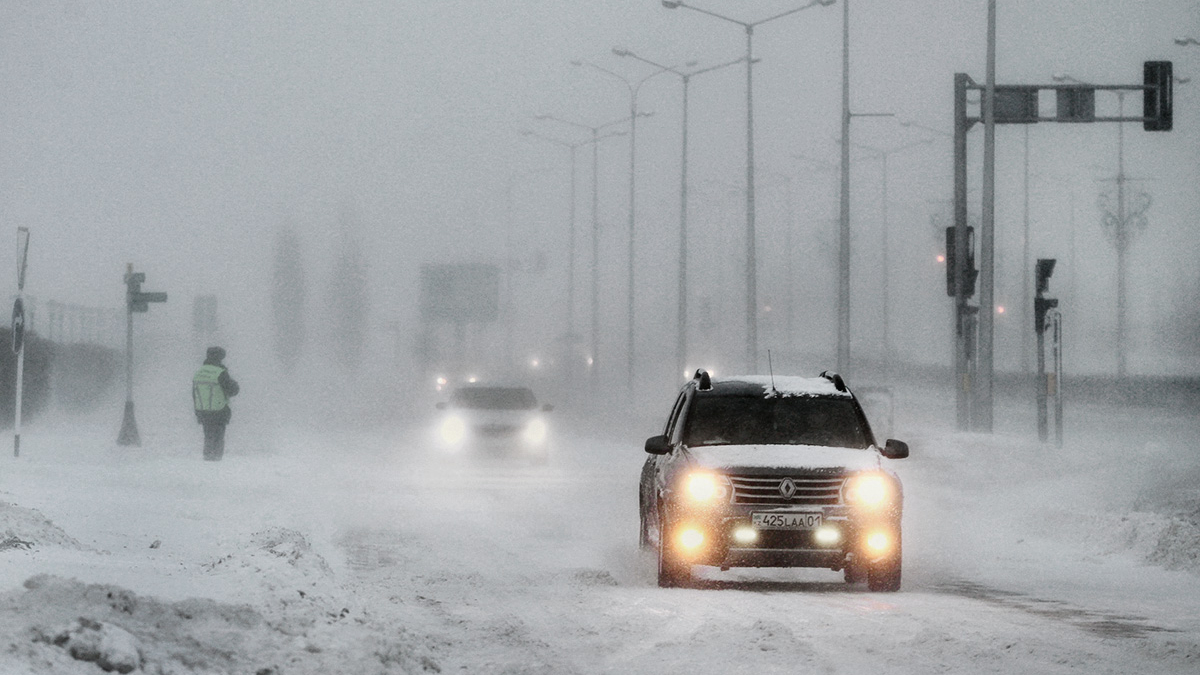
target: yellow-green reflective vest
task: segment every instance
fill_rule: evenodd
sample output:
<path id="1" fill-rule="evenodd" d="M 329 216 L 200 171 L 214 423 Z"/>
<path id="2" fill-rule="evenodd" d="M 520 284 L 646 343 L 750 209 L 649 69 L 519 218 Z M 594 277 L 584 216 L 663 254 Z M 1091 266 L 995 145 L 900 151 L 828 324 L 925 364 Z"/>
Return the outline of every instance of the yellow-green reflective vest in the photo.
<path id="1" fill-rule="evenodd" d="M 224 369 L 219 366 L 205 364 L 197 371 L 193 379 L 193 396 L 196 411 L 218 411 L 227 407 L 228 399 L 219 382 L 219 378 Z"/>

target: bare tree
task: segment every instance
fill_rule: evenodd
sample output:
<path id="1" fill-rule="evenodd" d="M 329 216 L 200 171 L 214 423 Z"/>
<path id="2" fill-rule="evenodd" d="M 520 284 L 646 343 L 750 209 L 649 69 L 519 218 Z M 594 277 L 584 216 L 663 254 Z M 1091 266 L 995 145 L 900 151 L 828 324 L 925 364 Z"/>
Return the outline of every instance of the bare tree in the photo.
<path id="1" fill-rule="evenodd" d="M 293 371 L 301 356 L 306 339 L 305 320 L 304 316 L 306 295 L 305 276 L 300 239 L 292 228 L 283 228 L 276 235 L 271 297 L 275 351 L 278 359 L 288 373 Z"/>
<path id="2" fill-rule="evenodd" d="M 330 283 L 329 306 L 329 315 L 337 332 L 335 336 L 335 350 L 345 370 L 353 371 L 358 368 L 367 336 L 368 322 L 367 270 L 363 255 L 356 239 L 349 235 L 344 235 L 335 256 Z"/>

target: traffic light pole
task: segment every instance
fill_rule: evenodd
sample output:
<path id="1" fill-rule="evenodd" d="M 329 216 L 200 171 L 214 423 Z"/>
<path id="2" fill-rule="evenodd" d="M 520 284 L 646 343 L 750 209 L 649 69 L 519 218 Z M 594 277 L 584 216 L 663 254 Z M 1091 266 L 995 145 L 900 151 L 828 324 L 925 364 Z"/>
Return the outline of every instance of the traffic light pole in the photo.
<path id="1" fill-rule="evenodd" d="M 166 302 L 167 294 L 163 292 L 142 292 L 141 285 L 145 279 L 145 273 L 134 273 L 132 263 L 128 263 L 124 279 L 127 289 L 126 307 L 127 311 L 126 342 L 126 400 L 122 425 L 117 442 L 121 445 L 141 446 L 134 413 L 133 392 L 133 312 L 146 312 L 150 302 Z"/>
<path id="2" fill-rule="evenodd" d="M 992 203 L 994 194 L 990 180 L 993 176 L 993 135 L 995 124 L 1030 124 L 1040 122 L 1090 123 L 1095 122 L 1141 122 L 1146 131 L 1171 131 L 1173 119 L 1172 65 L 1165 61 L 1145 61 L 1143 85 L 1102 85 L 1080 84 L 1038 85 L 998 85 L 994 84 L 992 44 L 989 37 L 988 84 L 979 85 L 963 72 L 954 75 L 954 253 L 953 275 L 955 306 L 955 380 L 957 429 L 992 432 L 993 414 L 994 261 Z M 980 306 L 972 306 L 967 302 L 974 292 L 973 271 L 968 264 L 973 246 L 970 242 L 967 209 L 967 133 L 976 122 L 985 122 L 984 201 L 981 237 Z M 1095 91 L 1143 92 L 1143 116 L 1125 117 L 1123 110 L 1115 117 L 1095 116 Z M 1056 91 L 1057 115 L 1043 118 L 1039 111 L 1038 92 L 1043 89 Z M 982 96 L 981 111 L 978 117 L 968 116 L 966 95 L 969 90 L 979 90 Z M 994 2 L 989 5 L 989 24 L 994 22 Z M 989 25 L 989 35 L 995 26 Z"/>
<path id="3" fill-rule="evenodd" d="M 135 418 L 134 409 L 132 379 L 133 365 L 133 318 L 132 304 L 127 301 L 126 352 L 125 368 L 126 372 L 126 397 L 122 424 L 117 441 L 119 445 L 125 445 L 140 446 L 140 439 Z M 132 264 L 129 268 L 132 274 Z"/>
<path id="4" fill-rule="evenodd" d="M 1052 346 L 1054 362 L 1052 395 L 1054 399 L 1055 409 L 1055 423 L 1056 445 L 1059 449 L 1063 447 L 1063 368 L 1062 341 L 1062 314 L 1058 311 L 1051 311 L 1049 318 L 1052 329 Z"/>
<path id="5" fill-rule="evenodd" d="M 974 121 L 967 118 L 966 103 L 967 87 L 971 80 L 966 74 L 958 73 L 955 77 L 954 183 L 954 225 L 955 229 L 953 274 L 955 294 L 955 377 L 957 427 L 961 432 L 969 429 L 972 382 L 968 370 L 969 329 L 968 322 L 971 318 L 967 308 L 968 299 L 966 279 L 967 275 L 968 240 L 966 135 Z"/>

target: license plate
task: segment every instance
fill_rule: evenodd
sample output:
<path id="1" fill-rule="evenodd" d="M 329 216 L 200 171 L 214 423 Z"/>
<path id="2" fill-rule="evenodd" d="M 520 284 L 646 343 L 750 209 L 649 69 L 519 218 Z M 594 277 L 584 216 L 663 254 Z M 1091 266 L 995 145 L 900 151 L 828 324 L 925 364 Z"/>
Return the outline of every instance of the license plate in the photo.
<path id="1" fill-rule="evenodd" d="M 754 527 L 762 529 L 786 529 L 805 530 L 816 529 L 822 525 L 822 514 L 818 512 L 786 512 L 784 513 L 752 513 L 752 523 Z"/>

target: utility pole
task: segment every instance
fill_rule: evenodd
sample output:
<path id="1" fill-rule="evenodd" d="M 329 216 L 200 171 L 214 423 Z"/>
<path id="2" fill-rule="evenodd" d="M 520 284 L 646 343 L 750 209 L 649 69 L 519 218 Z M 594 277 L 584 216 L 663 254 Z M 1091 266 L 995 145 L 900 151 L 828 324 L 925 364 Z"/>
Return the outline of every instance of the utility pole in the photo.
<path id="1" fill-rule="evenodd" d="M 975 400 L 972 410 L 974 429 L 989 433 L 993 430 L 993 344 L 995 311 L 994 306 L 994 256 L 995 122 L 996 0 L 988 0 L 987 71 L 986 87 L 983 95 L 984 161 L 982 182 L 983 200 L 980 234 L 980 287 L 978 353 L 978 367 L 983 377 L 974 390 Z"/>

